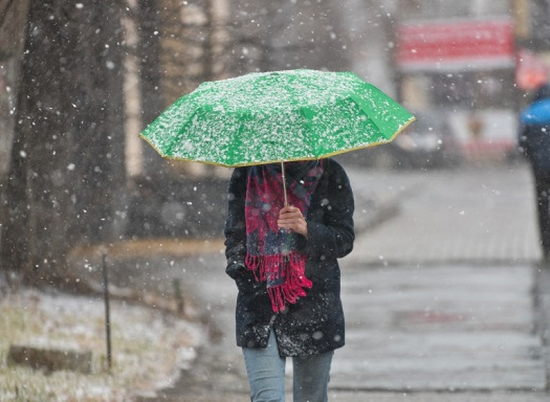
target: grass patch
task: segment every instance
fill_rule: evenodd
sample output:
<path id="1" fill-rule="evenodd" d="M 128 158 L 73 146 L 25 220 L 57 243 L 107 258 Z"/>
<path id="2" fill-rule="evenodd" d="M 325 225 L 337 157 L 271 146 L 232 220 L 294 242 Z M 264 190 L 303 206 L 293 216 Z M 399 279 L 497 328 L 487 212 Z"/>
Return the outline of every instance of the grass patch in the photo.
<path id="1" fill-rule="evenodd" d="M 113 368 L 108 370 L 106 359 L 104 305 L 101 299 L 60 294 L 49 294 L 30 289 L 23 289 L 15 293 L 9 294 L 0 301 L 0 401 L 130 401 L 134 395 L 149 393 L 172 382 L 183 365 L 188 365 L 194 356 L 194 351 L 204 337 L 200 326 L 177 317 L 148 308 L 119 301 L 111 302 L 111 328 Z M 6 359 L 11 344 L 60 349 L 92 350 L 92 373 L 88 375 L 64 371 L 44 372 L 20 366 L 8 366 Z"/>

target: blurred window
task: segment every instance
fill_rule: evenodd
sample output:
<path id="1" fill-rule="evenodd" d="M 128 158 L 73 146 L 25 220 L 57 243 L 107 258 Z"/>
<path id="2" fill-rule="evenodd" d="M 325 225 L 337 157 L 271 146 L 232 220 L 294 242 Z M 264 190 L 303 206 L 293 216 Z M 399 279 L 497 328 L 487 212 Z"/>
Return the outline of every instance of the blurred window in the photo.
<path id="1" fill-rule="evenodd" d="M 495 108 L 507 108 L 511 107 L 510 103 L 514 98 L 510 92 L 513 87 L 512 83 L 513 77 L 509 70 L 493 70 L 489 72 L 481 71 L 476 71 L 442 74 L 432 74 L 432 104 L 441 105 L 445 107 L 462 109 Z"/>
<path id="2" fill-rule="evenodd" d="M 510 12 L 511 0 L 411 0 L 401 0 L 401 10 L 403 10 L 401 17 L 404 20 L 420 20 L 436 18 L 448 18 L 453 17 L 457 18 L 464 17 L 479 17 L 505 15 L 509 15 Z"/>

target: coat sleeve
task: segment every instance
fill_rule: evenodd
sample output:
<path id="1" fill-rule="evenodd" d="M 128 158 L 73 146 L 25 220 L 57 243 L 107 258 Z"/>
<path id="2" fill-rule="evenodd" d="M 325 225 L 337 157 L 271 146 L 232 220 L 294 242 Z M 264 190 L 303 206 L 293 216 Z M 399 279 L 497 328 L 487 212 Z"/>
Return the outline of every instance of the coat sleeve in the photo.
<path id="1" fill-rule="evenodd" d="M 324 209 L 323 222 L 312 221 L 308 221 L 308 237 L 305 248 L 306 253 L 311 257 L 317 259 L 329 259 L 342 258 L 352 251 L 355 237 L 353 216 L 354 210 L 354 198 L 349 180 L 343 168 L 332 160 L 332 165 L 328 173 L 328 180 L 327 197 L 323 200 L 322 205 Z"/>
<path id="2" fill-rule="evenodd" d="M 227 262 L 226 273 L 235 280 L 240 274 L 245 271 L 246 243 L 245 210 L 246 185 L 247 179 L 247 172 L 246 168 L 236 168 L 233 173 L 230 180 L 228 190 L 228 202 L 227 217 L 224 230 L 225 238 L 225 254 Z"/>

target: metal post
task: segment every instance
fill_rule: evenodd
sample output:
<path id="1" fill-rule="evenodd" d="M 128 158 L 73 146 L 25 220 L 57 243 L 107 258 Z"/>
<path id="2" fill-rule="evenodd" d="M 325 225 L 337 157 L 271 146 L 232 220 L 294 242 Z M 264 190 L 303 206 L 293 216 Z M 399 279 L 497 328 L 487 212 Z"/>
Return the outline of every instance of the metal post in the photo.
<path id="1" fill-rule="evenodd" d="M 103 275 L 104 289 L 105 315 L 106 342 L 107 354 L 107 361 L 109 370 L 111 370 L 112 366 L 111 341 L 110 322 L 110 310 L 109 293 L 108 286 L 109 288 L 108 279 L 106 259 L 106 255 L 105 252 L 102 256 Z"/>
<path id="2" fill-rule="evenodd" d="M 177 309 L 178 314 L 183 314 L 184 312 L 184 300 L 182 294 L 180 279 L 174 278 L 172 282 Z"/>

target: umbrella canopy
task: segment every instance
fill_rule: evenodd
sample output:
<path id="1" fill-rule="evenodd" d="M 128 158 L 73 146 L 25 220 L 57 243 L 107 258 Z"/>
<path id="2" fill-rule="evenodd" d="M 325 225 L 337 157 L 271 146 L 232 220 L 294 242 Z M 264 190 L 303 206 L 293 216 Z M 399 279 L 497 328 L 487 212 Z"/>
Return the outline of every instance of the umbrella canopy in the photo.
<path id="1" fill-rule="evenodd" d="M 520 115 L 520 119 L 521 123 L 526 124 L 541 125 L 545 125 L 550 123 L 550 98 L 546 98 L 533 103 L 522 111 Z"/>
<path id="2" fill-rule="evenodd" d="M 349 72 L 323 72 L 311 70 L 290 70 L 281 72 L 253 73 L 235 78 L 203 83 L 193 92 L 179 99 L 146 128 L 141 135 L 165 158 L 189 160 L 231 167 L 289 161 L 318 159 L 357 149 L 389 142 L 416 118 L 377 88 Z"/>

